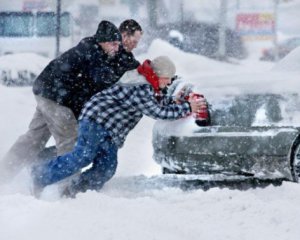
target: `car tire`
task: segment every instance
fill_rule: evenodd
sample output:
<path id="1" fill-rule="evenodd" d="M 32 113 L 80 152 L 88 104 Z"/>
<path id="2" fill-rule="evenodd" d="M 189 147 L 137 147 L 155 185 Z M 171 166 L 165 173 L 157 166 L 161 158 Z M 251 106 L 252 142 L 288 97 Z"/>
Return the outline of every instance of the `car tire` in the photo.
<path id="1" fill-rule="evenodd" d="M 163 167 L 162 169 L 162 173 L 165 174 L 186 174 L 186 172 L 178 170 L 174 170 Z"/>
<path id="2" fill-rule="evenodd" d="M 298 135 L 292 146 L 290 154 L 290 163 L 291 173 L 294 181 L 299 183 L 300 181 L 300 135 Z"/>

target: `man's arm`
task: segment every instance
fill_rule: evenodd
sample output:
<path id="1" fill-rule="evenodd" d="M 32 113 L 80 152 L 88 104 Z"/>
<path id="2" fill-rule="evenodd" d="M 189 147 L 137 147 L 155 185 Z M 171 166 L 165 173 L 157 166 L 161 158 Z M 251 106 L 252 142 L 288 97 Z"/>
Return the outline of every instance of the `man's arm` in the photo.
<path id="1" fill-rule="evenodd" d="M 136 60 L 134 56 L 131 52 L 127 52 L 121 45 L 118 53 L 115 58 L 114 65 L 116 75 L 120 76 L 119 77 L 119 78 L 127 71 L 129 71 L 135 69 L 140 65 L 139 61 Z"/>
<path id="2" fill-rule="evenodd" d="M 81 69 L 86 57 L 88 54 L 88 49 L 84 46 L 85 45 L 80 43 L 80 44 L 64 53 L 59 57 L 55 63 L 55 67 L 60 74 L 75 74 Z"/>
<path id="3" fill-rule="evenodd" d="M 191 114 L 191 108 L 189 102 L 185 101 L 180 104 L 172 104 L 172 103 L 165 105 L 159 103 L 154 94 L 154 92 L 151 87 L 146 85 L 141 85 L 143 86 L 138 86 L 136 90 L 130 99 L 134 107 L 138 109 L 146 115 L 155 119 L 175 120 L 180 118 L 185 117 Z"/>

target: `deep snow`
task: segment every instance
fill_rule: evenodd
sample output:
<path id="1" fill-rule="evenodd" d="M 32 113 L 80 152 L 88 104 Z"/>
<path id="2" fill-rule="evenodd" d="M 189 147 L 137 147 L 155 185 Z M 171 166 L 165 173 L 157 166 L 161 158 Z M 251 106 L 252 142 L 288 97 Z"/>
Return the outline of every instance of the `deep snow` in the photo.
<path id="1" fill-rule="evenodd" d="M 170 239 L 175 240 L 189 239 L 232 240 L 251 239 L 264 240 L 268 239 L 277 240 L 283 240 L 298 239 L 300 232 L 300 210 L 298 206 L 300 201 L 300 185 L 288 181 L 279 187 L 270 186 L 264 189 L 253 189 L 245 191 L 222 189 L 183 191 L 177 188 L 166 187 L 157 180 L 155 176 L 160 175 L 160 168 L 152 159 L 153 150 L 151 144 L 152 128 L 155 121 L 145 117 L 129 135 L 124 147 L 119 152 L 119 164 L 116 176 L 99 192 L 90 191 L 83 194 L 79 194 L 76 199 L 58 199 L 55 193 L 55 188 L 49 190 L 39 201 L 29 194 L 26 172 L 21 173 L 12 185 L 0 187 L 0 238 L 4 240 L 33 239 L 55 240 L 110 239 L 128 239 L 132 240 L 149 239 Z M 274 63 L 259 62 L 254 58 L 235 64 L 221 63 L 196 55 L 184 53 L 157 39 L 151 46 L 148 53 L 138 59 L 151 58 L 160 55 L 168 55 L 176 62 L 178 74 L 191 81 L 202 81 L 204 95 L 209 95 L 210 90 L 216 90 L 221 93 L 227 84 L 220 76 L 231 75 L 234 71 L 242 78 L 250 73 L 263 74 L 267 80 Z M 0 85 L 0 108 L 2 113 L 0 120 L 0 159 L 19 135 L 25 131 L 35 109 L 35 103 L 30 87 L 20 88 L 15 87 L 9 88 Z M 228 84 L 234 86 L 238 83 L 236 78 Z M 292 72 L 286 71 L 287 78 L 291 78 Z M 33 62 L 33 59 L 24 59 L 24 62 Z M 251 86 L 251 81 L 246 86 Z"/>

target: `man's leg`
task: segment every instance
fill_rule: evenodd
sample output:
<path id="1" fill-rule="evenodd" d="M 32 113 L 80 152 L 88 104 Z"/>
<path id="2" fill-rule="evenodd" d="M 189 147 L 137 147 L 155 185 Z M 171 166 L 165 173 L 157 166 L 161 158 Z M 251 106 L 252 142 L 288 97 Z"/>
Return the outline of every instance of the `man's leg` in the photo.
<path id="1" fill-rule="evenodd" d="M 35 185 L 39 188 L 42 188 L 48 185 L 55 183 L 75 174 L 84 167 L 88 166 L 94 160 L 98 153 L 102 144 L 106 142 L 108 135 L 108 133 L 100 127 L 97 123 L 88 121 L 81 121 L 79 128 L 79 136 L 75 147 L 73 151 L 41 164 L 34 167 L 32 171 L 32 175 L 34 180 Z"/>
<path id="2" fill-rule="evenodd" d="M 112 143 L 110 139 L 108 139 L 102 143 L 94 160 L 92 167 L 88 169 L 71 182 L 70 186 L 66 188 L 63 194 L 68 197 L 74 197 L 79 192 L 84 192 L 88 190 L 100 190 L 106 182 L 110 180 L 116 172 L 117 164 L 117 155 L 118 149 L 116 145 Z"/>
<path id="3" fill-rule="evenodd" d="M 1 161 L 0 164 L 0 179 L 2 179 L 2 182 L 10 181 L 23 167 L 32 162 L 36 159 L 38 154 L 43 150 L 46 144 L 50 137 L 50 133 L 42 113 L 38 107 L 37 107 L 32 120 L 30 122 L 28 131 L 23 135 L 19 137 L 15 143 Z"/>
<path id="4" fill-rule="evenodd" d="M 47 126 L 51 134 L 54 138 L 56 143 L 57 153 L 58 156 L 62 155 L 71 151 L 75 144 L 77 137 L 77 132 L 78 124 L 76 119 L 71 109 L 63 106 L 59 105 L 55 102 L 42 97 L 36 96 L 39 108 L 40 108 L 44 118 L 47 124 Z"/>

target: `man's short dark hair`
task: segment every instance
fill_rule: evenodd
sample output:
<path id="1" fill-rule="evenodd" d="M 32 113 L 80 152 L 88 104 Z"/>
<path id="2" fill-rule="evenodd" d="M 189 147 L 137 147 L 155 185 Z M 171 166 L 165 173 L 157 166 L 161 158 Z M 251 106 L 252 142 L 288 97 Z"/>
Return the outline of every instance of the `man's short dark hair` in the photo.
<path id="1" fill-rule="evenodd" d="M 142 33 L 142 29 L 138 22 L 132 19 L 127 19 L 129 20 L 126 20 L 121 23 L 119 27 L 119 31 L 122 33 L 126 32 L 129 35 L 134 35 L 135 31 L 141 31 Z"/>

